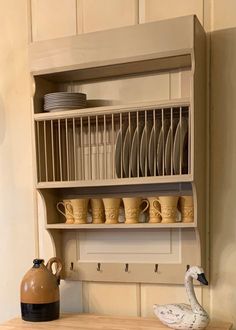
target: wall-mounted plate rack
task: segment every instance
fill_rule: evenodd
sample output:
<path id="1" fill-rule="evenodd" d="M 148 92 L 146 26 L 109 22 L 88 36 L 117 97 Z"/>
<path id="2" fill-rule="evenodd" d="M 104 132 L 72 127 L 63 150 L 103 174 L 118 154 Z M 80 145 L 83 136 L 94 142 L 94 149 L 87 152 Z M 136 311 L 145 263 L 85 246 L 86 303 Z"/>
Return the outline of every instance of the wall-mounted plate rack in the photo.
<path id="1" fill-rule="evenodd" d="M 206 180 L 205 165 L 206 150 L 205 125 L 205 33 L 195 15 L 178 18 L 53 40 L 37 42 L 30 45 L 31 68 L 33 79 L 33 122 L 35 137 L 35 187 L 44 199 L 46 228 L 50 234 L 55 248 L 55 255 L 61 257 L 64 263 L 64 277 L 77 280 L 165 283 L 180 283 L 187 264 L 205 264 L 205 245 L 206 203 L 205 184 Z M 90 198 L 137 196 L 146 197 L 164 195 L 192 195 L 194 202 L 194 220 L 190 223 L 177 222 L 169 224 L 143 222 L 132 225 L 123 223 L 113 224 L 65 224 L 65 219 L 56 209 L 57 202 L 66 199 L 85 197 Z M 57 92 L 81 92 L 87 95 L 87 108 L 60 111 L 44 111 L 44 95 Z"/>

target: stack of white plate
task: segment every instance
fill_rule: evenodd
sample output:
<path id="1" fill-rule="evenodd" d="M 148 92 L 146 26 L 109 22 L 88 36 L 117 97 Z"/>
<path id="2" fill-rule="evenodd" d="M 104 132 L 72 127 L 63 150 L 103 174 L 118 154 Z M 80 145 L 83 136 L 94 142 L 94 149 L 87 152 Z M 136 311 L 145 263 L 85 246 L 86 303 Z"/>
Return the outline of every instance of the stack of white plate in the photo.
<path id="1" fill-rule="evenodd" d="M 57 92 L 53 93 L 45 94 L 44 99 L 44 111 L 56 111 L 78 109 L 85 108 L 86 106 L 86 94 L 82 93 L 74 92 L 73 93 L 69 92 Z"/>

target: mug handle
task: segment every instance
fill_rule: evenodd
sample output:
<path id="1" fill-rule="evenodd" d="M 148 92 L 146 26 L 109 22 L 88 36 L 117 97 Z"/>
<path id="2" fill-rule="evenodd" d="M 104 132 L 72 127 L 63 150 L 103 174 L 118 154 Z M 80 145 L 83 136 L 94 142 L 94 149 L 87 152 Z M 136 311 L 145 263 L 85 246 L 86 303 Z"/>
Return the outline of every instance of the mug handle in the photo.
<path id="1" fill-rule="evenodd" d="M 157 205 L 159 204 L 161 207 L 161 204 L 159 200 L 160 199 L 157 199 L 153 201 L 153 205 L 159 215 L 162 217 L 162 214 L 158 209 Z"/>
<path id="2" fill-rule="evenodd" d="M 56 257 L 54 257 L 49 259 L 46 265 L 46 268 L 53 273 L 52 268 L 53 263 L 56 263 L 57 264 L 56 269 L 56 273 L 54 274 L 56 277 L 58 281 L 58 285 L 60 280 L 60 275 L 62 268 L 62 263 L 60 259 Z"/>
<path id="3" fill-rule="evenodd" d="M 150 204 L 148 200 L 146 199 L 142 199 L 140 206 L 144 203 L 146 203 L 146 205 L 142 211 L 141 209 L 141 213 L 143 213 L 148 209 Z"/>
<path id="4" fill-rule="evenodd" d="M 71 203 L 70 202 L 66 202 L 65 205 L 66 211 L 67 209 L 68 215 L 69 215 L 73 217 L 74 216 L 73 213 L 73 208 Z M 69 205 L 71 207 L 69 210 Z M 72 213 L 71 211 L 72 209 Z"/>
<path id="5" fill-rule="evenodd" d="M 66 214 L 61 210 L 59 206 L 61 205 L 65 208 L 66 207 L 64 203 L 65 202 L 58 202 L 56 206 L 58 211 L 66 217 Z"/>

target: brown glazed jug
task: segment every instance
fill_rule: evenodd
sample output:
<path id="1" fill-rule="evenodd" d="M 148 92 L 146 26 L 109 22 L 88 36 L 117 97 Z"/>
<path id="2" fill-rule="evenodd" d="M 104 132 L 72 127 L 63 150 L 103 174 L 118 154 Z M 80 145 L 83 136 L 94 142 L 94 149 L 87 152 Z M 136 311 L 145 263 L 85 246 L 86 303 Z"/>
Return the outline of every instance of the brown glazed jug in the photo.
<path id="1" fill-rule="evenodd" d="M 44 321 L 49 321 L 54 320 L 59 318 L 60 310 L 60 306 L 59 302 L 60 300 L 59 293 L 60 273 L 62 269 L 62 264 L 59 258 L 50 258 L 45 267 L 43 259 L 35 259 L 33 262 L 33 266 L 25 275 L 22 280 L 21 285 L 21 309 L 22 319 L 28 321 L 33 321 L 37 322 Z M 53 275 L 52 266 L 56 262 L 56 271 Z"/>

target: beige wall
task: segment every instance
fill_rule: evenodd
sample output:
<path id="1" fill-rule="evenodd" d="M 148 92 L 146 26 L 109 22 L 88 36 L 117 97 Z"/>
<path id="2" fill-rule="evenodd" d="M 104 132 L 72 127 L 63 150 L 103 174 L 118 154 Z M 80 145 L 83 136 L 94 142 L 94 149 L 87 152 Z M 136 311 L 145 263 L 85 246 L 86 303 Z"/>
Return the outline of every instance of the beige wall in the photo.
<path id="1" fill-rule="evenodd" d="M 211 37 L 211 106 L 210 117 L 211 128 L 210 223 L 211 234 L 210 251 L 211 286 L 210 293 L 211 297 L 209 311 L 213 317 L 236 322 L 235 312 L 236 302 L 234 291 L 234 280 L 236 273 L 234 265 L 236 250 L 234 216 L 236 212 L 234 208 L 235 180 L 234 161 L 235 130 L 233 126 L 234 120 L 235 95 L 234 88 L 235 53 L 236 47 L 232 42 L 236 36 L 234 30 L 228 30 L 236 26 L 236 0 L 125 0 L 30 0 L 30 12 L 32 25 L 31 36 L 34 41 L 59 37 L 161 19 L 196 13 L 207 31 L 215 31 Z M 5 289 L 1 285 L 0 305 L 5 307 L 0 309 L 0 318 L 3 319 L 18 313 L 18 286 L 20 278 L 31 262 L 33 255 L 33 212 L 30 131 L 29 80 L 27 68 L 27 22 L 26 1 L 0 0 L 1 31 L 4 36 L 0 41 L 0 62 L 1 70 L 0 93 L 0 146 L 2 154 L 0 161 L 2 216 L 0 220 L 4 226 L 0 233 L 0 238 L 3 248 L 3 263 L 7 267 L 0 270 Z M 186 299 L 183 287 L 146 285 L 100 284 L 85 284 L 82 293 L 81 283 L 62 283 L 62 309 L 68 311 L 80 311 L 103 312 L 134 315 L 151 315 L 151 306 L 153 302 L 181 301 Z M 39 231 L 40 253 L 46 260 L 53 254 L 50 238 L 44 229 L 42 209 L 39 208 Z M 104 298 L 108 290 L 116 296 L 116 304 Z M 24 149 L 23 158 L 21 153 L 22 145 Z M 14 198 L 14 208 L 10 207 Z M 127 299 L 124 303 L 124 293 Z M 200 299 L 202 293 L 198 292 Z"/>
<path id="2" fill-rule="evenodd" d="M 212 313 L 215 317 L 233 321 L 236 330 L 236 300 L 235 287 L 236 269 L 235 265 L 236 255 L 236 206 L 235 202 L 236 190 L 236 131 L 235 127 L 236 119 L 236 85 L 235 81 L 236 67 L 236 2 L 228 0 L 224 1 L 215 0 L 214 3 L 214 19 L 213 23 L 214 31 L 211 36 L 211 183 L 210 187 L 211 195 L 210 203 L 211 237 L 211 281 L 212 285 L 211 298 Z"/>
<path id="3" fill-rule="evenodd" d="M 30 94 L 30 80 L 28 70 L 28 61 L 27 50 L 28 38 L 27 15 L 27 1 L 4 0 L 0 0 L 0 24 L 1 28 L 0 49 L 0 167 L 0 239 L 1 244 L 0 251 L 1 258 L 0 277 L 1 281 L 0 288 L 0 322 L 20 313 L 19 294 L 19 289 L 21 278 L 31 265 L 34 254 L 34 229 L 32 177 L 31 131 Z"/>

